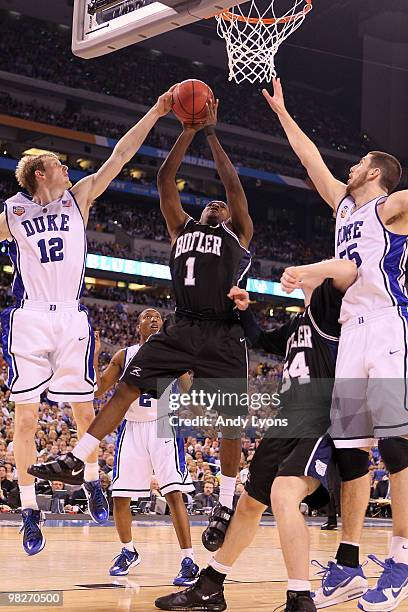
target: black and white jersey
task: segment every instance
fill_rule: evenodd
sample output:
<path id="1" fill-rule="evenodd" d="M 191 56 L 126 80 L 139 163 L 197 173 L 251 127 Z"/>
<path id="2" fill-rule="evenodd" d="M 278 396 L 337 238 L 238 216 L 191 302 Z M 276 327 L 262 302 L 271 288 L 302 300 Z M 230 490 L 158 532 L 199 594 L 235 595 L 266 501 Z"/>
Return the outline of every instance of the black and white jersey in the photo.
<path id="1" fill-rule="evenodd" d="M 310 304 L 303 313 L 296 315 L 291 321 L 272 331 L 262 331 L 249 311 L 240 314 L 241 322 L 253 348 L 262 348 L 267 352 L 284 356 L 285 360 L 279 396 L 281 411 L 297 411 L 297 425 L 312 424 L 311 410 L 315 420 L 320 420 L 325 431 L 329 423 L 329 417 L 340 328 L 339 319 L 343 294 L 333 287 L 332 279 L 327 279 L 313 291 Z"/>
<path id="2" fill-rule="evenodd" d="M 176 312 L 189 314 L 198 318 L 218 319 L 234 319 L 234 303 L 226 296 L 233 285 L 245 287 L 247 274 L 251 263 L 251 257 L 249 251 L 240 244 L 238 238 L 225 223 L 214 226 L 201 224 L 190 217 L 183 230 L 173 245 L 170 257 L 170 267 L 176 300 Z"/>

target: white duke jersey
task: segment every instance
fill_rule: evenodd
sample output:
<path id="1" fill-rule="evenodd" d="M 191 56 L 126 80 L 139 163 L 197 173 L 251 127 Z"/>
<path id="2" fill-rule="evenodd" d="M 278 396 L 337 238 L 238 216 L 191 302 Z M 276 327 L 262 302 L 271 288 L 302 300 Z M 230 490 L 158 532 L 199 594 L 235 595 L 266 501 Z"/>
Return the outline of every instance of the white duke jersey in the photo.
<path id="1" fill-rule="evenodd" d="M 60 198 L 47 204 L 39 205 L 32 201 L 29 196 L 20 192 L 5 201 L 4 208 L 9 230 L 13 240 L 9 244 L 9 254 L 14 266 L 13 292 L 19 305 L 24 300 L 47 302 L 69 302 L 78 300 L 81 295 L 84 281 L 86 257 L 86 236 L 83 218 L 75 199 L 68 189 Z"/>
<path id="2" fill-rule="evenodd" d="M 347 291 L 343 299 L 340 317 L 340 322 L 344 323 L 351 318 L 389 307 L 408 306 L 407 273 L 408 245 L 408 236 L 395 234 L 387 230 L 381 221 L 377 209 L 379 204 L 383 203 L 387 197 L 382 196 L 373 199 L 356 210 L 354 199 L 350 196 L 346 196 L 341 202 L 338 208 L 336 218 L 335 249 L 336 257 L 355 261 L 358 268 L 358 276 L 356 281 Z"/>
<path id="3" fill-rule="evenodd" d="M 158 420 L 158 400 L 154 399 L 150 395 L 145 393 L 132 403 L 126 413 L 124 418 L 128 421 L 145 422 Z M 165 406 L 169 406 L 170 398 L 170 393 L 178 393 L 177 381 L 167 387 L 160 399 L 161 405 Z M 128 365 L 140 348 L 139 343 L 126 348 L 123 372 L 125 372 Z"/>

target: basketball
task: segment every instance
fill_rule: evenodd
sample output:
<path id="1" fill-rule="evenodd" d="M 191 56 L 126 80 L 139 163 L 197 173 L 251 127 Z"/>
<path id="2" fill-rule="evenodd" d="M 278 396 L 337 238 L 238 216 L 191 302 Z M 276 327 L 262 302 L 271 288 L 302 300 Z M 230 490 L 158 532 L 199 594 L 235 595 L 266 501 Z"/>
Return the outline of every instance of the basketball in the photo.
<path id="1" fill-rule="evenodd" d="M 214 100 L 214 96 L 212 90 L 207 84 L 200 80 L 190 79 L 179 83 L 173 92 L 173 101 L 172 110 L 183 123 L 192 124 L 199 124 L 206 120 L 207 116 L 207 109 L 206 105 L 209 100 Z"/>

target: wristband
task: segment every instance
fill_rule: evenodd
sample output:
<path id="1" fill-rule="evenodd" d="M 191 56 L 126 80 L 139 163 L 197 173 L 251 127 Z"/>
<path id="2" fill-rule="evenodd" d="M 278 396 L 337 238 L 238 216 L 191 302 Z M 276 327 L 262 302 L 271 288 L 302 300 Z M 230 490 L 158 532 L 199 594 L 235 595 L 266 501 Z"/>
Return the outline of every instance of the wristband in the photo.
<path id="1" fill-rule="evenodd" d="M 215 126 L 211 125 L 209 126 L 205 126 L 204 129 L 204 133 L 206 137 L 210 136 L 211 135 L 215 135 L 216 133 L 216 131 Z"/>

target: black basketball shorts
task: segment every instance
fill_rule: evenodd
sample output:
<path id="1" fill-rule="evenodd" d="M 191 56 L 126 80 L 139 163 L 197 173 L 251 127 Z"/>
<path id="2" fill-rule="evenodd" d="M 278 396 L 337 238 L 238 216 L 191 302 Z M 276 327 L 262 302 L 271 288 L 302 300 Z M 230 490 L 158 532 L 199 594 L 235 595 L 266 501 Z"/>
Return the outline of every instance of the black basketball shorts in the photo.
<path id="1" fill-rule="evenodd" d="M 151 336 L 129 363 L 122 377 L 127 384 L 138 386 L 143 393 L 147 393 L 157 399 L 164 391 L 163 380 L 173 380 L 191 370 L 194 376 L 194 388 L 209 393 L 220 393 L 220 399 L 214 407 L 219 413 L 237 416 L 246 414 L 248 410 L 248 403 L 235 401 L 235 397 L 248 396 L 247 380 L 248 374 L 248 360 L 246 343 L 242 327 L 239 323 L 219 321 L 203 321 L 178 315 L 166 320 L 160 332 Z"/>
<path id="2" fill-rule="evenodd" d="M 264 437 L 258 447 L 251 462 L 249 473 L 245 488 L 250 496 L 266 506 L 270 506 L 271 487 L 275 479 L 279 476 L 310 476 L 316 479 L 321 483 L 319 488 L 305 500 L 311 508 L 317 509 L 327 504 L 329 500 L 327 475 L 328 469 L 332 457 L 333 443 L 327 435 L 318 439 L 304 438 L 289 438 L 285 439 L 279 438 Z"/>

